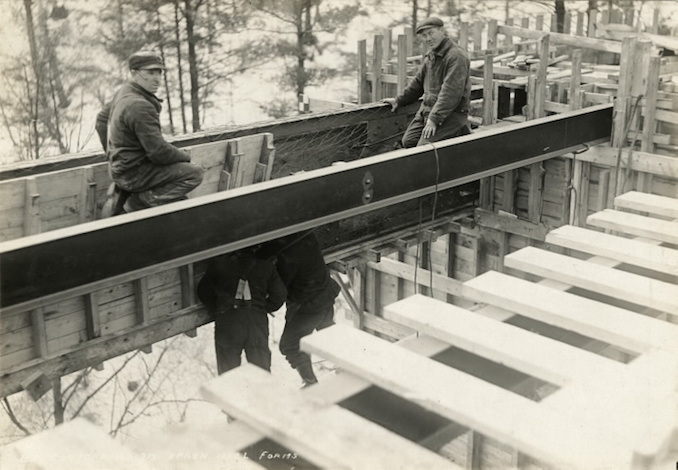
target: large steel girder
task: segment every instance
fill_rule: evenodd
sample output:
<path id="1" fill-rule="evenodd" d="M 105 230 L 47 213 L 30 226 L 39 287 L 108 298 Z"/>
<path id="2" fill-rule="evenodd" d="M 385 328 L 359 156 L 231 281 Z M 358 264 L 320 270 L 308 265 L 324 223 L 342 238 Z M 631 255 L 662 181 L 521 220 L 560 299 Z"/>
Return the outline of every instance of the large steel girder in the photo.
<path id="1" fill-rule="evenodd" d="M 373 157 L 182 202 L 32 236 L 0 244 L 0 307 L 5 308 L 47 296 L 121 278 L 134 272 L 151 273 L 156 265 L 177 266 L 285 235 L 412 199 L 579 149 L 585 145 L 609 141 L 612 123 L 612 105 L 602 105 L 531 121 L 502 129 L 458 138 L 412 149 L 404 149 Z"/>

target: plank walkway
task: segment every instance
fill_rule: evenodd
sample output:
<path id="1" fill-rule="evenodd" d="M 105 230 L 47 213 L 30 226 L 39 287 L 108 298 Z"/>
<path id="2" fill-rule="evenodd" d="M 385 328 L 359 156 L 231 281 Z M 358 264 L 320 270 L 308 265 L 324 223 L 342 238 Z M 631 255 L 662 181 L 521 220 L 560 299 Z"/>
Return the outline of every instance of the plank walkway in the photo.
<path id="1" fill-rule="evenodd" d="M 514 275 L 490 271 L 461 284 L 460 295 L 482 307 L 475 312 L 418 294 L 387 305 L 383 317 L 416 332 L 395 344 L 346 325 L 336 325 L 302 339 L 302 349 L 340 367 L 336 374 L 324 377 L 318 385 L 299 390 L 248 364 L 203 384 L 202 395 L 237 420 L 220 432 L 202 432 L 202 448 L 209 447 L 209 457 L 231 468 L 258 468 L 259 461 L 243 459 L 238 452 L 267 437 L 314 468 L 381 469 L 440 469 L 477 468 L 475 440 L 492 440 L 516 450 L 516 467 L 559 468 L 587 469 L 660 468 L 677 459 L 678 433 L 678 289 L 671 277 L 676 275 L 678 253 L 669 234 L 675 233 L 678 223 L 670 219 L 674 202 L 657 196 L 626 194 L 615 199 L 614 226 L 604 225 L 610 233 L 567 226 L 552 231 L 546 238 L 547 243 L 565 248 L 565 255 L 529 246 L 505 256 L 504 264 Z M 361 413 L 346 404 L 375 386 L 419 411 L 446 420 L 434 439 L 414 438 L 370 415 L 370 409 L 382 407 L 379 402 L 368 403 Z M 530 397 L 445 363 L 438 356 L 451 348 L 551 385 L 554 391 L 546 397 Z M 506 318 L 481 314 L 486 308 L 497 308 L 604 343 L 626 352 L 626 360 L 596 353 L 545 335 L 537 334 Z M 432 441 L 446 437 L 451 440 L 470 429 L 466 465 L 452 460 Z M 176 448 L 190 448 L 188 442 L 197 440 L 194 431 L 178 437 L 159 437 L 157 442 L 176 442 Z M 191 468 L 190 461 L 163 462 L 163 468 Z M 60 428 L 67 431 L 70 423 L 43 435 L 53 445 Z M 15 456 L 30 460 L 30 453 L 15 451 Z M 588 221 L 610 220 L 594 213 Z M 403 405 L 393 414 L 408 414 Z M 151 468 L 152 462 L 144 462 L 139 468 Z M 540 282 L 524 280 L 527 275 Z M 627 210 L 648 214 L 640 216 Z"/>

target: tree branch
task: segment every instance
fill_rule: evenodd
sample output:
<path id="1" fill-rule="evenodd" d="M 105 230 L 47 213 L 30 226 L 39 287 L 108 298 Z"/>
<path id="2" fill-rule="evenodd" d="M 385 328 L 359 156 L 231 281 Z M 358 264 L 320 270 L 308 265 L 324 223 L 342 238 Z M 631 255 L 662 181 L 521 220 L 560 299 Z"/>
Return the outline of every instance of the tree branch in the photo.
<path id="1" fill-rule="evenodd" d="M 23 426 L 17 418 L 12 409 L 7 397 L 3 397 L 3 407 L 6 413 L 14 425 L 23 432 L 27 436 L 32 434 L 27 428 Z"/>

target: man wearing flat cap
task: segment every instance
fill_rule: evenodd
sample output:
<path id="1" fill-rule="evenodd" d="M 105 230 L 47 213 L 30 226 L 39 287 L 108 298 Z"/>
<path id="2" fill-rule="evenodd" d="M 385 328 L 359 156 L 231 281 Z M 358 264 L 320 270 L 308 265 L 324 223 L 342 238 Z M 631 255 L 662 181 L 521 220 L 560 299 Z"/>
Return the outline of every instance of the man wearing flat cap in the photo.
<path id="1" fill-rule="evenodd" d="M 97 116 L 96 129 L 108 158 L 109 170 L 113 183 L 109 189 L 108 198 L 102 210 L 102 217 L 149 208 L 187 198 L 186 194 L 202 183 L 203 169 L 191 163 L 189 154 L 165 141 L 161 129 L 159 116 L 162 100 L 155 95 L 160 86 L 165 67 L 159 54 L 148 51 L 140 51 L 131 55 L 128 60 L 130 79 L 117 91 L 112 99 Z"/>
<path id="2" fill-rule="evenodd" d="M 408 126 L 402 139 L 402 145 L 407 148 L 471 133 L 467 121 L 470 101 L 470 81 L 469 76 L 470 62 L 467 53 L 449 38 L 444 29 L 443 21 L 436 17 L 430 17 L 421 22 L 416 29 L 416 34 L 427 44 L 427 53 L 424 57 L 423 62 L 415 77 L 398 97 L 382 100 L 392 105 L 393 112 L 399 106 L 411 104 L 423 96 L 422 103 L 415 117 Z"/>

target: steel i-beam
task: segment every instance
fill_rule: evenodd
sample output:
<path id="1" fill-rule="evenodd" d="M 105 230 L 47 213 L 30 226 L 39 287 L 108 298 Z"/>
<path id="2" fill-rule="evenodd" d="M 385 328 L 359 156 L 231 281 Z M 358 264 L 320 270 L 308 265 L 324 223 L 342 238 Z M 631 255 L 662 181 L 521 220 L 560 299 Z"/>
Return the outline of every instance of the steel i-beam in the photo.
<path id="1" fill-rule="evenodd" d="M 398 151 L 178 203 L 36 235 L 0 244 L 0 307 L 6 308 L 44 297 L 138 272 L 142 274 L 153 272 L 154 266 L 180 265 L 415 198 L 582 148 L 583 144 L 594 144 L 609 140 L 612 124 L 612 105 L 606 104 L 519 124 L 506 128 L 458 138 L 431 145 Z"/>

